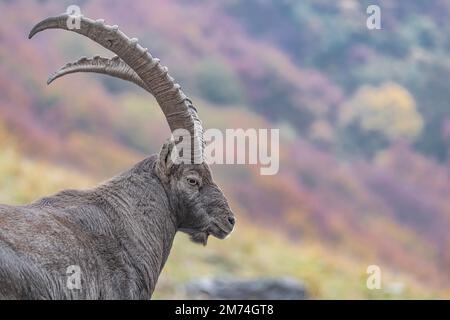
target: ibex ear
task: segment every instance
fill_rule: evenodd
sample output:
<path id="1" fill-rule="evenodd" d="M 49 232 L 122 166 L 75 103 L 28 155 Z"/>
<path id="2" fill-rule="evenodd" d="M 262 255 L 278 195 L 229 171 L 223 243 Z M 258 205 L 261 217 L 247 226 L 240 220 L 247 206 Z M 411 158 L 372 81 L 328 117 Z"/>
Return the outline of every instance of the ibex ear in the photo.
<path id="1" fill-rule="evenodd" d="M 172 153 L 174 149 L 175 145 L 175 142 L 171 139 L 170 139 L 164 143 L 159 154 L 156 165 L 155 170 L 156 168 L 156 172 L 160 178 L 160 179 L 165 180 L 170 176 L 172 167 L 173 167 L 174 163 L 172 157 Z"/>

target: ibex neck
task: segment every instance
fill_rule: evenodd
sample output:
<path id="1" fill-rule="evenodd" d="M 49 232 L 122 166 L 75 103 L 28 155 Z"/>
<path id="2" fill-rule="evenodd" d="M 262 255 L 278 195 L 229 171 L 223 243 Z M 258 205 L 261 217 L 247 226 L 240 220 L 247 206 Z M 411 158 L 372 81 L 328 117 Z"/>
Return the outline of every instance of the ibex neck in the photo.
<path id="1" fill-rule="evenodd" d="M 138 278 L 137 288 L 146 288 L 150 296 L 153 291 L 158 277 L 168 257 L 177 229 L 176 215 L 171 211 L 166 193 L 160 181 L 153 173 L 153 158 L 148 158 L 135 166 L 130 170 L 114 178 L 97 188 L 111 209 L 115 218 L 114 222 L 120 244 L 136 270 Z"/>

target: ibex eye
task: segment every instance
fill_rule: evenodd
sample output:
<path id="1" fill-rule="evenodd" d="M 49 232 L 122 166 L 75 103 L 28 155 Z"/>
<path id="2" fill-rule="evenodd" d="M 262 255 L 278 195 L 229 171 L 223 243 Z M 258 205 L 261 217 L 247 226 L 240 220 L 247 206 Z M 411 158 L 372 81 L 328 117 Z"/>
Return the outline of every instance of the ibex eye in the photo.
<path id="1" fill-rule="evenodd" d="M 194 186 L 198 185 L 198 181 L 195 179 L 191 178 L 187 178 L 188 183 L 193 186 Z"/>

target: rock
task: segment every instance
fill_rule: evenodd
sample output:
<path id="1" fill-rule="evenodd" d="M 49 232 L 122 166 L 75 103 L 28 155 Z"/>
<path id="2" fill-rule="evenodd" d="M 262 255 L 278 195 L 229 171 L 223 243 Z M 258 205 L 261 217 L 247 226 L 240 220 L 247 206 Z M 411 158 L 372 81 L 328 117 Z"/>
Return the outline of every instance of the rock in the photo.
<path id="1" fill-rule="evenodd" d="M 185 286 L 186 296 L 190 299 L 207 299 L 230 300 L 295 300 L 306 299 L 307 295 L 305 285 L 301 282 L 295 279 L 289 278 L 266 278 L 248 279 L 222 278 L 205 278 L 195 280 Z"/>

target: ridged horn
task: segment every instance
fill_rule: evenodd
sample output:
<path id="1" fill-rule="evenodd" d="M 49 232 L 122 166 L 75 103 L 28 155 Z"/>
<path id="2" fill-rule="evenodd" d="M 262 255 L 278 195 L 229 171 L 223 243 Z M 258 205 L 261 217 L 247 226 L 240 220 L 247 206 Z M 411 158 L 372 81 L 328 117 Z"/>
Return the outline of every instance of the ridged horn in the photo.
<path id="1" fill-rule="evenodd" d="M 190 133 L 192 151 L 190 156 L 184 155 L 182 160 L 197 163 L 203 162 L 203 126 L 191 102 L 183 92 L 180 87 L 168 73 L 168 69 L 160 64 L 159 59 L 154 58 L 146 49 L 139 45 L 136 38 L 131 39 L 115 26 L 106 25 L 103 20 L 94 20 L 81 16 L 76 17 L 80 22 L 79 28 L 73 28 L 69 23 L 75 17 L 67 14 L 63 14 L 58 16 L 45 19 L 34 26 L 29 35 L 30 40 L 35 34 L 48 29 L 61 29 L 71 31 L 85 36 L 113 52 L 138 75 L 145 85 L 147 90 L 154 95 L 164 113 L 175 140 L 186 139 L 177 129 L 183 129 Z"/>
<path id="2" fill-rule="evenodd" d="M 68 74 L 82 72 L 90 72 L 108 75 L 128 81 L 132 82 L 144 89 L 150 91 L 142 80 L 133 69 L 132 69 L 122 60 L 117 56 L 110 58 L 106 58 L 98 56 L 90 58 L 83 57 L 76 61 L 68 63 L 59 69 L 48 78 L 47 84 L 51 83 L 55 80 Z"/>

